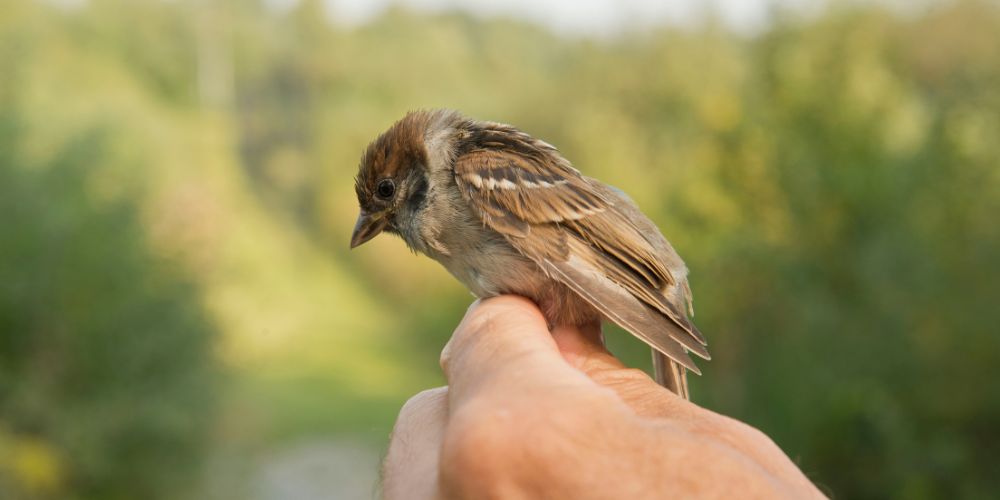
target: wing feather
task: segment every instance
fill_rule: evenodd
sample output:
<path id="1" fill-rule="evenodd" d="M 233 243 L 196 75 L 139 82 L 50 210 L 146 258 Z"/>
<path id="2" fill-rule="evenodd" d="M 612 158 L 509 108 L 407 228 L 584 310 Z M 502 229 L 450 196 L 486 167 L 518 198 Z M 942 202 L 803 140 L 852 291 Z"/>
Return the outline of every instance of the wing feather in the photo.
<path id="1" fill-rule="evenodd" d="M 549 146 L 509 127 L 491 124 L 485 128 L 470 131 L 460 149 L 455 162 L 455 177 L 461 191 L 486 224 L 503 235 L 521 253 L 534 261 L 553 278 L 565 284 L 609 319 L 690 370 L 698 372 L 687 351 L 709 360 L 705 339 L 688 319 L 681 305 L 673 304 L 664 292 L 678 284 L 656 249 L 638 227 L 614 205 L 621 200 L 606 196 Z"/>

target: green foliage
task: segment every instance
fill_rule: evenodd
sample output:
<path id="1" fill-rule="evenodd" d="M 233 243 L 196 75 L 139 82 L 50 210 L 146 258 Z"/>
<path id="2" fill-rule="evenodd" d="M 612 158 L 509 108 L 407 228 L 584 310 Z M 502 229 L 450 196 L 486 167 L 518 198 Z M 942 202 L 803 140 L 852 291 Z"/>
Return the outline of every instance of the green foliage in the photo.
<path id="1" fill-rule="evenodd" d="M 905 14 L 879 7 L 835 4 L 811 19 L 782 15 L 763 34 L 737 35 L 712 23 L 686 30 L 665 28 L 599 41 L 558 37 L 535 25 L 456 14 L 418 15 L 398 8 L 359 28 L 331 24 L 320 0 L 301 1 L 284 11 L 246 0 L 191 2 L 93 0 L 70 10 L 17 0 L 0 12 L 0 109 L 11 109 L 0 122 L 0 206 L 13 217 L 0 236 L 2 330 L 0 444 L 21 450 L 38 472 L 68 464 L 66 487 L 90 497 L 141 496 L 165 483 L 202 446 L 210 361 L 206 350 L 210 327 L 197 306 L 206 306 L 224 338 L 221 358 L 237 383 L 227 386 L 222 421 L 231 425 L 208 444 L 239 449 L 315 434 L 342 433 L 384 440 L 397 406 L 417 389 L 440 381 L 436 357 L 470 298 L 447 274 L 425 259 L 407 256 L 402 244 L 384 237 L 351 254 L 346 244 L 356 209 L 351 181 L 362 147 L 409 108 L 453 107 L 480 118 L 509 122 L 558 146 L 577 167 L 628 191 L 673 241 L 691 267 L 699 326 L 709 337 L 714 358 L 692 382 L 696 401 L 760 427 L 833 495 L 846 498 L 987 498 L 1000 488 L 1000 391 L 995 383 L 1000 352 L 1000 223 L 1000 58 L 1000 9 L 990 2 L 956 1 Z M 610 333 L 612 348 L 632 365 L 648 366 L 648 351 L 619 332 Z M 94 193 L 118 192 L 116 178 L 147 187 L 108 202 Z M 150 251 L 179 255 L 187 271 L 165 266 Z M 153 383 L 165 384 L 162 400 L 146 401 Z M 132 472 L 139 464 L 167 464 L 147 475 Z M 126 470 L 131 483 L 109 480 Z M 194 270 L 194 284 L 176 278 Z"/>
<path id="2" fill-rule="evenodd" d="M 214 329 L 196 299 L 197 291 L 149 249 L 134 204 L 126 200 L 96 200 L 88 187 L 104 163 L 121 161 L 105 149 L 103 137 L 114 130 L 96 130 L 79 135 L 42 165 L 29 160 L 20 147 L 26 126 L 13 103 L 0 104 L 0 213 L 4 214 L 0 236 L 0 456 L 0 495 L 4 498 L 170 498 L 187 493 L 199 467 L 211 415 L 211 400 L 217 377 L 210 354 Z"/>

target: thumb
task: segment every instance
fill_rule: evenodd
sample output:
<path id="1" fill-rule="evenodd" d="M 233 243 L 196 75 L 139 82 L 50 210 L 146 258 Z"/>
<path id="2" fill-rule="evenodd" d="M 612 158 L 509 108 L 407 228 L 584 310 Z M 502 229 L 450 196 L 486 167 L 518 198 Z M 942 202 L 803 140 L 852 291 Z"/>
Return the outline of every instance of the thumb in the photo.
<path id="1" fill-rule="evenodd" d="M 589 385 L 590 381 L 563 361 L 551 336 L 542 312 L 529 299 L 513 296 L 500 296 L 475 302 L 442 352 L 441 364 L 449 385 L 450 410 L 454 411 L 465 402 L 491 388 L 501 387 L 508 393 L 546 386 L 552 388 L 570 385 L 581 386 Z"/>

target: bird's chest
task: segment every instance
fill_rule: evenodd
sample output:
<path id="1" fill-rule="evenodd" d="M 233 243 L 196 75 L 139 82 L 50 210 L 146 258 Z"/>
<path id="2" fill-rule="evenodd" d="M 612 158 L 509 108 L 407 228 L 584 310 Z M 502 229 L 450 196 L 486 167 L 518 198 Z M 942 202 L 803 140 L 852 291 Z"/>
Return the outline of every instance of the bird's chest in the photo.
<path id="1" fill-rule="evenodd" d="M 508 293 L 514 293 L 534 298 L 539 295 L 548 279 L 533 262 L 521 255 L 500 236 L 484 231 L 476 237 L 458 239 L 445 237 L 446 242 L 441 245 L 447 248 L 447 253 L 433 250 L 428 254 L 440 263 L 475 295 L 482 298 Z"/>
<path id="2" fill-rule="evenodd" d="M 542 309 L 550 324 L 581 324 L 598 319 L 596 311 L 587 303 L 560 283 L 547 276 L 540 267 L 513 248 L 502 235 L 484 225 L 482 221 L 472 213 L 467 204 L 457 195 L 432 197 L 435 201 L 427 206 L 421 215 L 403 219 L 409 222 L 400 228 L 401 235 L 411 248 L 439 262 L 477 297 L 486 298 L 504 294 L 517 294 L 534 300 Z M 439 185 L 444 181 L 436 180 L 433 185 Z"/>
<path id="3" fill-rule="evenodd" d="M 513 293 L 534 297 L 547 279 L 535 264 L 515 250 L 503 236 L 489 228 L 473 213 L 464 200 L 448 191 L 449 195 L 436 196 L 420 217 L 408 218 L 415 223 L 401 231 L 403 237 L 413 249 L 430 257 L 440 263 L 475 295 L 482 298 L 508 293 Z"/>
<path id="4" fill-rule="evenodd" d="M 564 285 L 546 275 L 536 264 L 518 253 L 508 245 L 500 245 L 485 254 L 463 255 L 453 255 L 436 259 L 477 297 L 486 298 L 510 293 L 531 299 L 540 307 L 549 325 L 580 325 L 600 320 L 600 313 L 582 298 Z"/>
<path id="5" fill-rule="evenodd" d="M 562 284 L 546 275 L 535 263 L 523 256 L 498 235 L 494 234 L 498 239 L 485 238 L 479 241 L 487 246 L 465 253 L 438 254 L 430 256 L 439 262 L 477 297 L 486 298 L 504 294 L 516 294 L 533 300 L 540 307 L 550 325 L 566 324 L 578 325 L 600 320 L 600 314 L 587 302 Z"/>

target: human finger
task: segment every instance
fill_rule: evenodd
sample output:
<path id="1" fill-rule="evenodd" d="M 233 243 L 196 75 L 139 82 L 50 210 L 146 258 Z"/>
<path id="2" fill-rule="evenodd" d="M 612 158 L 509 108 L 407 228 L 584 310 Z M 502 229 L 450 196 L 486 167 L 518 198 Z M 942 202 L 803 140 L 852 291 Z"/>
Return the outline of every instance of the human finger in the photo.
<path id="1" fill-rule="evenodd" d="M 409 400 L 402 408 L 391 436 L 390 443 L 382 469 L 382 482 L 383 498 L 387 500 L 404 499 L 428 500 L 438 498 L 439 494 L 439 464 L 441 447 L 446 429 L 448 410 L 448 387 L 441 387 L 421 392 Z"/>
<path id="2" fill-rule="evenodd" d="M 478 301 L 473 304 L 442 353 L 441 364 L 449 383 L 452 412 L 466 397 L 481 394 L 484 386 L 491 385 L 511 394 L 556 385 L 588 385 L 589 381 L 579 372 L 570 367 L 561 355 L 549 331 L 544 317 L 535 304 L 525 298 L 514 296 L 502 296 Z"/>

